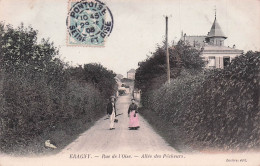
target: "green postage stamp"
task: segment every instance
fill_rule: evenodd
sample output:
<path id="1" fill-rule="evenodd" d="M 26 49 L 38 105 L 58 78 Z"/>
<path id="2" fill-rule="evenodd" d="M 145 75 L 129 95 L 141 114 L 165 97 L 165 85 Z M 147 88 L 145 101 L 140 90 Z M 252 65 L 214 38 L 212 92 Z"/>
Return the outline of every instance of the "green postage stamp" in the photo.
<path id="1" fill-rule="evenodd" d="M 71 0 L 68 5 L 68 9 L 69 9 L 67 18 L 66 22 L 67 28 L 67 45 L 72 46 L 83 46 L 100 47 L 104 46 L 107 38 L 111 34 L 113 27 L 113 16 L 109 8 L 102 2 L 98 0 Z"/>

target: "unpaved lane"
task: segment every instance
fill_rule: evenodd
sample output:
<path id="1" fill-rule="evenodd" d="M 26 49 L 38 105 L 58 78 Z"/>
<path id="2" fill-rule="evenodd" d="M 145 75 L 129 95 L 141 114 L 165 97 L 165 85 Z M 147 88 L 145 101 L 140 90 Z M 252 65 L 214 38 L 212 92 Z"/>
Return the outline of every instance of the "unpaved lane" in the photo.
<path id="1" fill-rule="evenodd" d="M 117 108 L 117 114 L 123 114 L 116 117 L 119 121 L 118 123 L 115 123 L 115 130 L 109 130 L 109 120 L 104 120 L 106 117 L 101 118 L 100 120 L 96 122 L 94 126 L 85 132 L 76 140 L 65 148 L 61 153 L 67 153 L 78 152 L 76 153 L 85 152 L 118 152 L 116 151 L 125 152 L 149 152 L 164 151 L 177 152 L 165 142 L 139 114 L 140 126 L 140 130 L 128 130 L 128 118 L 127 113 L 130 102 L 131 96 L 127 95 L 128 96 L 120 96 L 116 104 Z"/>

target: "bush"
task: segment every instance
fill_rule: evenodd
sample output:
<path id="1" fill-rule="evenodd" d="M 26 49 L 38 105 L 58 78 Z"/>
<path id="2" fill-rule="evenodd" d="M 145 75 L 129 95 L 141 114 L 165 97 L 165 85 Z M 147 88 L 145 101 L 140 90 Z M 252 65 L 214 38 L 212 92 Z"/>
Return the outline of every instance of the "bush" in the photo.
<path id="1" fill-rule="evenodd" d="M 101 64 L 92 63 L 90 64 L 85 64 L 84 67 L 80 66 L 75 68 L 70 68 L 66 70 L 70 73 L 71 77 L 72 78 L 84 83 L 88 83 L 91 84 L 100 91 L 105 98 L 109 98 L 111 95 L 116 93 L 118 87 L 115 79 L 116 74 L 113 71 L 109 70 L 101 65 Z"/>
<path id="2" fill-rule="evenodd" d="M 183 140 L 190 145 L 197 145 L 201 149 L 208 147 L 218 148 L 226 150 L 230 149 L 234 150 L 251 149 L 254 147 L 260 147 L 260 127 L 259 95 L 260 91 L 259 87 L 260 65 L 260 52 L 250 52 L 235 58 L 228 67 L 223 70 L 218 69 L 196 74 L 188 74 L 191 72 L 182 72 L 180 77 L 172 81 L 170 85 L 165 85 L 160 89 L 150 92 L 148 96 L 143 99 L 145 106 L 148 107 L 158 115 L 164 121 L 170 121 L 175 126 L 179 126 L 186 136 Z"/>
<path id="3" fill-rule="evenodd" d="M 83 71 L 84 79 L 82 79 L 82 73 L 79 67 L 71 67 L 63 62 L 57 57 L 58 51 L 54 44 L 44 39 L 39 43 L 37 43 L 37 31 L 31 28 L 24 28 L 22 25 L 16 29 L 9 25 L 7 26 L 0 24 L 1 39 L 0 64 L 1 65 L 0 76 L 0 151 L 7 153 L 13 153 L 19 150 L 29 154 L 28 149 L 35 152 L 39 152 L 39 149 L 32 149 L 33 144 L 40 144 L 35 140 L 40 140 L 41 148 L 43 147 L 44 141 L 51 138 L 58 140 L 67 139 L 54 133 L 55 137 L 50 135 L 53 131 L 63 133 L 68 132 L 67 138 L 83 131 L 77 129 L 84 129 L 81 125 L 95 121 L 101 116 L 105 114 L 106 97 L 113 94 L 112 89 L 104 94 L 104 89 L 98 88 L 86 79 L 94 77 L 93 73 L 86 75 Z M 98 66 L 100 70 L 98 80 L 103 81 L 111 87 L 115 87 L 113 72 L 108 70 L 100 65 Z"/>

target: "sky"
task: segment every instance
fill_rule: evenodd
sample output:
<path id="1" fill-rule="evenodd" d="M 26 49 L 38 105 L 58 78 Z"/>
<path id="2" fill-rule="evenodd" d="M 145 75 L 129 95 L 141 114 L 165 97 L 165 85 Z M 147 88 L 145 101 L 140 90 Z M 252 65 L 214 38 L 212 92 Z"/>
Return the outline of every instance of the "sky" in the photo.
<path id="1" fill-rule="evenodd" d="M 118 74 L 122 74 L 126 76 L 127 71 L 132 68 L 136 69 L 138 66 L 138 62 L 145 60 L 155 49 L 157 44 L 161 44 L 165 37 L 165 16 L 169 15 L 169 42 L 173 41 L 177 42 L 180 39 L 182 31 L 188 35 L 205 35 L 209 32 L 213 22 L 216 8 L 217 19 L 224 33 L 228 37 L 225 41 L 225 46 L 233 46 L 234 43 L 237 49 L 241 49 L 245 52 L 249 50 L 260 51 L 260 0 L 102 0 L 108 6 L 112 13 L 114 20 L 114 27 L 103 48 L 97 47 L 66 46 L 67 34 L 66 20 L 68 12 L 68 0 L 0 0 L 0 21 L 4 21 L 7 24 L 11 24 L 16 27 L 23 22 L 25 26 L 31 26 L 39 31 L 39 38 L 49 38 L 60 50 L 60 58 L 64 61 L 72 65 L 80 65 L 88 63 L 99 63 Z"/>

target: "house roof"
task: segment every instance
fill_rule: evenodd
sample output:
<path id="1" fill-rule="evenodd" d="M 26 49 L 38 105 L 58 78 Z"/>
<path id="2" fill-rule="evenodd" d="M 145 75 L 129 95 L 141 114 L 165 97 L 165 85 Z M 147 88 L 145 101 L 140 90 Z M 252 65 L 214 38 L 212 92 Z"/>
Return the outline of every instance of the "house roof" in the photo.
<path id="1" fill-rule="evenodd" d="M 135 73 L 136 72 L 135 69 L 131 69 L 126 73 Z"/>
<path id="2" fill-rule="evenodd" d="M 207 36 L 207 37 L 211 38 L 209 37 L 220 37 L 227 38 L 224 34 L 218 22 L 217 21 L 216 17 L 215 15 L 215 19 L 212 26 L 210 31 Z"/>
<path id="3" fill-rule="evenodd" d="M 196 46 L 200 45 L 198 46 L 203 46 L 205 41 L 205 38 L 208 36 L 187 36 L 185 33 L 185 35 L 181 37 L 181 40 L 185 41 L 184 40 L 190 44 L 190 45 L 194 45 L 195 43 Z"/>

